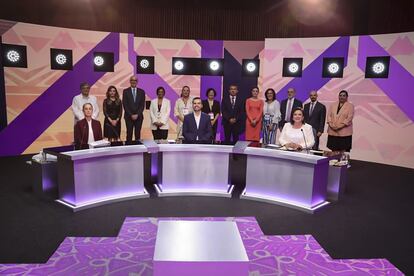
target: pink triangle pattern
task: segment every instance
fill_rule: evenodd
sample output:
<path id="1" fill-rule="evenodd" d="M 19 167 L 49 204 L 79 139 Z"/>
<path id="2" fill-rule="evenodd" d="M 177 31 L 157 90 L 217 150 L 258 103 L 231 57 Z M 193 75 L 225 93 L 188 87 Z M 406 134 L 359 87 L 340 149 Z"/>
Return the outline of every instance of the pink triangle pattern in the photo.
<path id="1" fill-rule="evenodd" d="M 37 52 L 38 52 L 44 48 L 50 40 L 49 38 L 35 37 L 22 35 L 22 37 L 24 40 L 28 45 L 30 47 L 36 51 Z"/>
<path id="2" fill-rule="evenodd" d="M 404 38 L 398 37 L 390 47 L 388 50 L 388 53 L 392 55 L 410 55 L 414 53 L 414 46 L 410 39 L 406 36 L 402 37 Z"/>

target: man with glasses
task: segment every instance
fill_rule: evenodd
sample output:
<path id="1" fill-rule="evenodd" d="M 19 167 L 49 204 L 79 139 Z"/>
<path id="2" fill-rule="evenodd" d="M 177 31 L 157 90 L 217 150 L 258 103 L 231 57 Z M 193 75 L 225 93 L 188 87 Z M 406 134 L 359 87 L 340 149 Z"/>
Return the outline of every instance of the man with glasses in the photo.
<path id="1" fill-rule="evenodd" d="M 281 115 L 281 119 L 282 119 L 279 124 L 279 126 L 280 130 L 281 130 L 286 122 L 290 122 L 291 118 L 292 110 L 299 107 L 302 108 L 302 102 L 299 100 L 295 98 L 296 92 L 294 88 L 288 88 L 287 95 L 288 93 L 288 98 L 283 100 L 282 101 L 280 107 Z"/>
<path id="2" fill-rule="evenodd" d="M 135 132 L 135 140 L 139 140 L 141 137 L 141 131 L 143 119 L 143 113 L 145 105 L 145 91 L 137 87 L 138 80 L 136 76 L 132 76 L 130 79 L 130 87 L 124 90 L 123 91 L 123 96 L 122 100 L 125 113 L 124 116 L 127 132 L 126 141 L 131 143 L 132 139 L 133 132 Z"/>

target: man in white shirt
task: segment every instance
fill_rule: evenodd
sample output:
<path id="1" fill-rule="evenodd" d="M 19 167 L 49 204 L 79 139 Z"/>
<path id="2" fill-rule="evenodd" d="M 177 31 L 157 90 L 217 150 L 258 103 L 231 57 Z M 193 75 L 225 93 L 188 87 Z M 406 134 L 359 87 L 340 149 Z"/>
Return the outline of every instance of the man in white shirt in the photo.
<path id="1" fill-rule="evenodd" d="M 80 86 L 81 94 L 74 97 L 72 102 L 72 106 L 71 106 L 74 116 L 74 124 L 83 119 L 84 119 L 84 114 L 82 109 L 83 109 L 84 104 L 89 103 L 92 105 L 93 109 L 92 119 L 93 119 L 97 120 L 99 115 L 99 107 L 97 103 L 97 98 L 94 96 L 89 94 L 90 90 L 90 87 L 88 83 L 84 82 L 80 84 Z"/>
<path id="2" fill-rule="evenodd" d="M 210 118 L 208 114 L 201 112 L 202 107 L 202 103 L 201 98 L 195 97 L 193 100 L 193 113 L 187 114 L 189 115 L 184 116 L 183 129 L 184 142 L 189 143 L 210 143 L 212 138 L 212 128 Z"/>

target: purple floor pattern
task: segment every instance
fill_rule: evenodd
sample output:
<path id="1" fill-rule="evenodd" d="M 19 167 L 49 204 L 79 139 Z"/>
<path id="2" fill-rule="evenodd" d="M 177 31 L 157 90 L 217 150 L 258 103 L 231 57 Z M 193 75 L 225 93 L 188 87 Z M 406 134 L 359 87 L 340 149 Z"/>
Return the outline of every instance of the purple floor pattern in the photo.
<path id="1" fill-rule="evenodd" d="M 268 236 L 264 235 L 254 217 L 225 217 L 203 218 L 153 218 L 127 217 L 124 222 L 117 237 L 67 237 L 45 264 L 0 264 L 0 275 L 127 275 L 131 276 L 144 275 L 152 275 L 152 258 L 154 252 L 158 220 L 219 220 L 236 221 L 250 261 L 249 276 L 269 275 L 404 275 L 386 259 L 332 259 L 311 235 L 296 235 Z"/>

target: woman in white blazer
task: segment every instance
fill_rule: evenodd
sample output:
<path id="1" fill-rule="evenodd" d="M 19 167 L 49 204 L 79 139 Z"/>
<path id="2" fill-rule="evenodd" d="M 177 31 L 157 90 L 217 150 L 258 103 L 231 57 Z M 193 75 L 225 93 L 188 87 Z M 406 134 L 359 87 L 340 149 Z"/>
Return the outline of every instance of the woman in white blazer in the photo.
<path id="1" fill-rule="evenodd" d="M 279 143 L 287 149 L 290 150 L 294 150 L 311 149 L 315 142 L 313 130 L 312 126 L 304 122 L 304 113 L 302 108 L 295 108 L 292 112 L 290 123 L 286 123 L 284 126 L 279 139 Z"/>
<path id="2" fill-rule="evenodd" d="M 170 113 L 171 109 L 170 105 L 170 101 L 164 97 L 165 95 L 165 89 L 162 87 L 158 87 L 156 91 L 157 97 L 151 101 L 150 110 L 150 119 L 151 123 L 150 127 L 152 131 L 154 139 L 155 140 L 167 139 L 168 135 Z"/>

